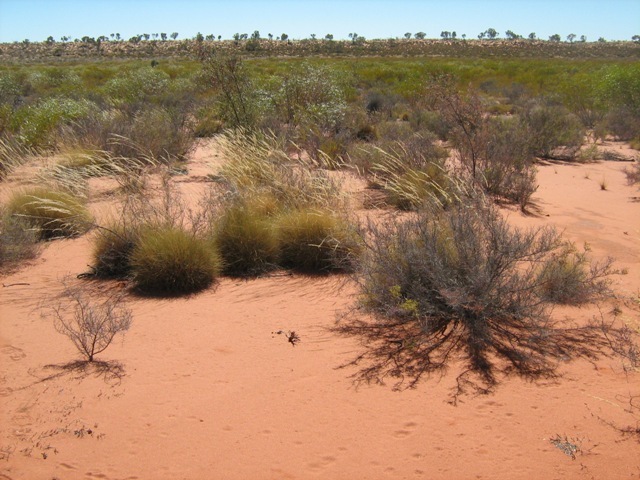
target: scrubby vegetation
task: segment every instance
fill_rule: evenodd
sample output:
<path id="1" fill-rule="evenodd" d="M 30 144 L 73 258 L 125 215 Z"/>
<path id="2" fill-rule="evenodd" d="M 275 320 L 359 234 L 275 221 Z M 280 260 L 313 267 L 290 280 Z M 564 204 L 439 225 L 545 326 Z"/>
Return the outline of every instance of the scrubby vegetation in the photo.
<path id="1" fill-rule="evenodd" d="M 408 375 L 415 383 L 423 374 L 444 369 L 454 357 L 463 359 L 467 368 L 458 379 L 460 392 L 471 383 L 484 392 L 493 388 L 500 374 L 513 372 L 530 377 L 553 375 L 554 360 L 589 354 L 606 344 L 597 328 L 559 329 L 550 318 L 550 303 L 578 305 L 608 293 L 612 262 L 594 262 L 551 230 L 523 231 L 511 228 L 498 212 L 496 204 L 513 204 L 526 211 L 537 188 L 536 162 L 543 160 L 587 161 L 597 158 L 599 145 L 607 137 L 640 143 L 639 71 L 636 46 L 605 47 L 625 58 L 540 59 L 535 52 L 561 53 L 575 47 L 524 42 L 490 47 L 484 42 L 421 43 L 417 41 L 368 43 L 356 36 L 353 42 L 279 43 L 277 48 L 262 40 L 231 45 L 182 44 L 191 58 L 67 65 L 5 65 L 0 68 L 0 181 L 4 182 L 25 162 L 34 165 L 39 188 L 17 193 L 6 202 L 0 226 L 0 268 L 34 255 L 36 241 L 80 235 L 95 226 L 90 277 L 126 279 L 138 294 L 166 296 L 196 293 L 214 284 L 220 275 L 251 277 L 282 269 L 305 273 L 354 272 L 362 291 L 361 307 L 374 323 L 351 323 L 342 329 L 372 339 L 371 366 L 362 372 L 361 379 Z M 211 187 L 187 204 L 176 186 L 198 137 L 211 137 L 223 161 L 220 169 L 199 180 Z M 355 203 L 340 183 L 352 173 L 380 198 L 393 220 L 364 223 L 352 211 Z M 413 55 L 426 50 L 456 53 L 446 58 L 255 58 L 246 52 L 361 54 L 401 52 Z M 93 221 L 84 203 L 91 199 L 91 183 L 99 177 L 112 187 L 105 195 L 116 207 L 116 215 L 102 224 Z M 129 46 L 115 44 L 96 48 L 106 59 Z M 582 45 L 574 50 L 587 58 L 600 50 Z M 637 182 L 637 167 L 628 171 L 629 182 Z M 165 49 L 177 54 L 178 42 Z M 592 145 L 580 151 L 587 137 Z M 504 59 L 487 58 L 490 51 Z"/>

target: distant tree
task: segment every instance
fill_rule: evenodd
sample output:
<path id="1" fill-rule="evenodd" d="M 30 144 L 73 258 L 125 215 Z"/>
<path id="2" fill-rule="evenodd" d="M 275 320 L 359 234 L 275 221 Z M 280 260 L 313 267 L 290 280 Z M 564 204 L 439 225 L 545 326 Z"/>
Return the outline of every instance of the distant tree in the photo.
<path id="1" fill-rule="evenodd" d="M 549 37 L 549 41 L 554 42 L 560 42 L 561 40 L 561 38 L 559 34 L 554 34 Z"/>
<path id="2" fill-rule="evenodd" d="M 244 33 L 240 35 L 240 39 L 243 40 L 247 40 L 248 38 L 248 34 L 246 33 Z"/>
<path id="3" fill-rule="evenodd" d="M 260 37 L 260 32 L 257 30 L 255 30 L 251 35 L 251 40 L 256 41 L 260 40 L 261 36 Z"/>
<path id="4" fill-rule="evenodd" d="M 25 46 L 29 46 L 31 42 L 30 41 L 29 39 L 25 38 L 22 42 L 23 45 Z"/>
<path id="5" fill-rule="evenodd" d="M 466 40 L 467 35 L 466 34 L 462 34 L 463 41 L 464 40 Z"/>
<path id="6" fill-rule="evenodd" d="M 70 37 L 66 36 L 62 36 L 61 39 L 62 42 L 65 43 L 69 41 L 70 39 Z"/>
<path id="7" fill-rule="evenodd" d="M 116 41 L 120 41 L 121 40 L 121 36 L 120 33 L 116 33 L 115 36 Z"/>
<path id="8" fill-rule="evenodd" d="M 222 37 L 221 35 L 218 35 L 217 39 L 219 40 L 217 41 L 220 41 Z"/>
<path id="9" fill-rule="evenodd" d="M 310 35 L 311 40 L 316 40 L 316 34 L 313 33 L 311 34 Z"/>
<path id="10" fill-rule="evenodd" d="M 418 32 L 414 34 L 415 38 L 421 40 L 425 39 L 426 35 L 426 33 L 421 31 L 422 32 Z"/>
<path id="11" fill-rule="evenodd" d="M 585 43 L 587 41 L 587 37 L 585 35 L 581 35 L 580 40 L 580 42 Z"/>
<path id="12" fill-rule="evenodd" d="M 635 43 L 640 43 L 640 35 L 635 35 L 633 36 L 632 37 L 632 41 L 637 42 Z"/>
<path id="13" fill-rule="evenodd" d="M 273 39 L 273 35 L 272 33 L 268 33 L 268 37 L 271 42 Z"/>
<path id="14" fill-rule="evenodd" d="M 536 32 L 533 32 L 529 34 L 528 37 L 529 40 L 533 41 L 537 39 L 537 37 L 535 33 Z"/>
<path id="15" fill-rule="evenodd" d="M 602 43 L 606 43 L 607 40 L 603 37 L 599 37 L 598 42 Z"/>
<path id="16" fill-rule="evenodd" d="M 147 41 L 148 41 L 150 37 L 150 34 L 146 33 L 142 34 L 146 42 Z"/>
<path id="17" fill-rule="evenodd" d="M 167 39 L 167 34 L 165 33 L 160 33 L 160 36 L 162 41 L 166 41 Z"/>
<path id="18" fill-rule="evenodd" d="M 493 28 L 489 28 L 486 32 L 486 36 L 490 39 L 494 39 L 498 37 L 499 33 L 494 29 Z"/>
<path id="19" fill-rule="evenodd" d="M 110 36 L 112 40 L 114 39 L 115 35 L 114 33 L 111 33 Z"/>
<path id="20" fill-rule="evenodd" d="M 446 31 L 442 31 L 440 35 L 442 39 L 446 39 L 450 38 L 450 32 Z"/>
<path id="21" fill-rule="evenodd" d="M 576 34 L 575 34 L 572 33 L 567 36 L 567 40 L 569 43 L 573 43 L 574 39 L 576 38 Z"/>
<path id="22" fill-rule="evenodd" d="M 284 41 L 288 40 L 289 36 L 285 33 L 282 33 L 280 37 L 281 42 L 282 41 Z"/>
<path id="23" fill-rule="evenodd" d="M 451 34 L 451 38 L 454 39 L 458 38 L 457 37 L 457 35 L 456 31 L 453 31 Z"/>
<path id="24" fill-rule="evenodd" d="M 477 37 L 479 40 L 483 40 L 485 38 L 486 34 L 486 32 L 483 32 L 479 33 Z"/>
<path id="25" fill-rule="evenodd" d="M 234 33 L 232 37 L 235 43 L 238 44 L 240 39 L 240 34 L 238 33 Z"/>
<path id="26" fill-rule="evenodd" d="M 202 33 L 198 32 L 195 37 L 196 42 L 201 43 L 204 41 L 204 37 Z"/>
<path id="27" fill-rule="evenodd" d="M 179 34 L 177 33 L 179 32 L 173 32 L 170 36 L 170 37 L 172 40 L 176 40 Z"/>
<path id="28" fill-rule="evenodd" d="M 520 37 L 519 36 L 519 35 L 510 30 L 507 30 L 505 33 L 505 37 L 510 40 L 514 40 Z"/>
<path id="29" fill-rule="evenodd" d="M 204 38 L 208 41 L 213 41 L 215 40 L 215 36 L 213 34 L 209 34 Z"/>
<path id="30" fill-rule="evenodd" d="M 327 34 L 325 37 L 326 40 L 328 41 L 332 41 L 334 39 L 334 35 L 332 34 Z"/>
<path id="31" fill-rule="evenodd" d="M 81 40 L 83 43 L 92 44 L 96 43 L 96 40 L 92 37 L 87 36 L 83 36 L 81 39 Z"/>
<path id="32" fill-rule="evenodd" d="M 157 40 L 159 36 L 159 34 L 157 33 L 153 33 L 152 36 L 154 40 Z"/>
<path id="33" fill-rule="evenodd" d="M 55 39 L 51 36 L 50 36 L 46 39 L 46 43 L 49 45 L 51 45 L 55 43 Z"/>
<path id="34" fill-rule="evenodd" d="M 140 42 L 141 37 L 138 35 L 134 35 L 136 36 L 133 36 L 128 40 L 130 44 L 131 43 L 136 44 Z"/>

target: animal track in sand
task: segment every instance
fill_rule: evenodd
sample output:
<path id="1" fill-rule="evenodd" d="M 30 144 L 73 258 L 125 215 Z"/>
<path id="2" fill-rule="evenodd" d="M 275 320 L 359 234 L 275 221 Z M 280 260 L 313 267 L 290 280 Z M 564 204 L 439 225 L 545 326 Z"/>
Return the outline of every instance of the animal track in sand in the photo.
<path id="1" fill-rule="evenodd" d="M 26 355 L 22 349 L 9 345 L 5 345 L 7 346 L 0 347 L 0 354 L 8 356 L 12 361 L 18 361 L 26 357 Z"/>
<path id="2" fill-rule="evenodd" d="M 411 435 L 417 426 L 417 423 L 413 422 L 408 422 L 404 424 L 402 429 L 396 430 L 393 435 L 397 438 L 405 438 Z"/>
<path id="3" fill-rule="evenodd" d="M 319 461 L 311 462 L 307 464 L 308 468 L 314 471 L 322 470 L 330 466 L 338 460 L 334 457 L 329 455 L 330 456 L 323 456 Z"/>

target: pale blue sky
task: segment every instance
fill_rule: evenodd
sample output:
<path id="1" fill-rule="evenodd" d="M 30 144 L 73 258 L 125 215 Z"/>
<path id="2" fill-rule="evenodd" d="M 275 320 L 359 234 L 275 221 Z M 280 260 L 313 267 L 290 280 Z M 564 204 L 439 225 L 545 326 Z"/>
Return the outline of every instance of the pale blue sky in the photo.
<path id="1" fill-rule="evenodd" d="M 402 37 L 405 32 L 426 32 L 429 38 L 438 38 L 443 30 L 456 31 L 459 37 L 463 34 L 472 39 L 491 26 L 502 35 L 509 29 L 525 37 L 533 31 L 543 40 L 558 32 L 564 40 L 568 34 L 585 35 L 590 42 L 602 37 L 611 40 L 630 40 L 633 35 L 640 34 L 640 0 L 344 0 L 229 0 L 0 0 L 0 42 L 20 41 L 27 38 L 33 41 L 43 41 L 51 34 L 57 41 L 63 36 L 78 38 L 87 35 L 93 37 L 119 32 L 125 40 L 136 34 L 179 32 L 179 38 L 190 38 L 199 32 L 229 39 L 236 32 L 250 34 L 257 29 L 264 38 L 271 32 L 275 37 L 285 32 L 291 38 L 307 38 L 314 32 L 320 39 L 330 32 L 336 39 L 346 38 L 353 31 L 367 38 L 387 38 Z"/>

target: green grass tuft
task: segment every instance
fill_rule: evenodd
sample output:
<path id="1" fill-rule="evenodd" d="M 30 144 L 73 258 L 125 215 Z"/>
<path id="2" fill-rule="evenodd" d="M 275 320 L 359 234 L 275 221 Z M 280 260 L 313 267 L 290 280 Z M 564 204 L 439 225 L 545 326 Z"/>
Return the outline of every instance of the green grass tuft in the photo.
<path id="1" fill-rule="evenodd" d="M 92 217 L 84 204 L 75 197 L 67 193 L 41 187 L 37 187 L 20 193 L 16 193 L 9 201 L 7 205 L 7 212 L 13 216 L 23 218 L 29 227 L 35 229 L 40 239 L 45 240 L 61 237 L 73 237 L 84 233 L 92 226 Z"/>
<path id="2" fill-rule="evenodd" d="M 136 288 L 142 293 L 154 295 L 174 295 L 194 293 L 208 287 L 215 281 L 222 267 L 219 255 L 206 240 L 194 236 L 182 230 L 171 227 L 159 227 L 146 230 L 142 232 L 138 242 L 132 250 L 130 258 L 132 273 Z"/>
<path id="3" fill-rule="evenodd" d="M 330 212 L 319 210 L 294 210 L 281 215 L 277 221 L 280 239 L 281 257 L 281 264 L 285 267 L 308 273 L 326 273 L 332 271 L 347 271 L 352 270 L 355 257 L 361 251 L 360 238 L 355 228 L 343 219 Z"/>

